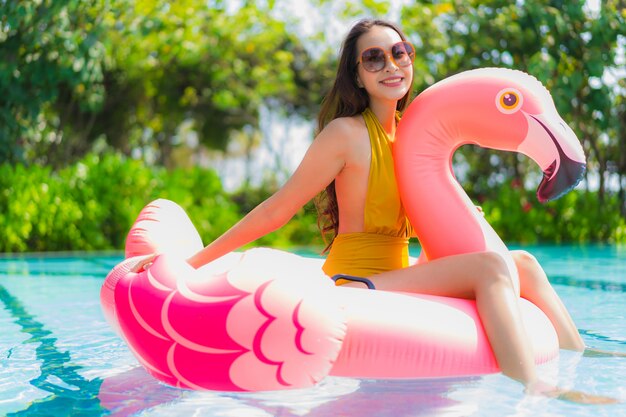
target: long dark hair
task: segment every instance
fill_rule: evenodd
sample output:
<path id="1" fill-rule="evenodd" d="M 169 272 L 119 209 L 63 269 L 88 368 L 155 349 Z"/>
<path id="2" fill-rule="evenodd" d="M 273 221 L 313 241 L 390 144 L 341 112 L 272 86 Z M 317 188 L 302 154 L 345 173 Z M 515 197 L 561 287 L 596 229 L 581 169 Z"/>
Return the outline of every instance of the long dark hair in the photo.
<path id="1" fill-rule="evenodd" d="M 366 90 L 357 85 L 357 40 L 375 26 L 381 26 L 390 28 L 397 32 L 402 40 L 406 40 L 406 37 L 400 29 L 392 23 L 383 20 L 373 19 L 364 19 L 355 24 L 346 37 L 342 45 L 336 78 L 331 89 L 324 99 L 318 117 L 318 132 L 322 131 L 329 122 L 340 117 L 350 117 L 362 113 L 369 105 L 369 96 Z M 335 189 L 335 180 L 316 198 L 316 205 L 318 212 L 318 226 L 327 245 L 323 253 L 329 250 L 338 232 L 339 224 L 338 207 Z M 403 112 L 410 102 L 412 86 L 404 97 L 397 102 L 397 110 Z"/>

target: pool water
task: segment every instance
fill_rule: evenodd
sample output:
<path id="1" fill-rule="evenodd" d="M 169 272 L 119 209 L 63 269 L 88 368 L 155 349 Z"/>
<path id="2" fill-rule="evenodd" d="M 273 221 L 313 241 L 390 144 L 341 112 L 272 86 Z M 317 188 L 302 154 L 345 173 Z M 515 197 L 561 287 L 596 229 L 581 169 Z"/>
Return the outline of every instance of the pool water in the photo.
<path id="1" fill-rule="evenodd" d="M 369 380 L 329 377 L 313 388 L 289 391 L 239 394 L 220 392 L 196 392 L 172 388 L 157 382 L 140 367 L 123 342 L 111 331 L 102 314 L 99 303 L 99 290 L 105 276 L 121 258 L 121 254 L 81 254 L 77 256 L 0 257 L 0 416 L 132 416 L 294 416 L 481 416 L 626 416 L 626 358 L 591 358 L 562 350 L 559 359 L 539 367 L 541 376 L 564 387 L 610 396 L 622 400 L 622 404 L 607 406 L 580 406 L 555 400 L 524 395 L 519 384 L 499 374 L 472 377 L 413 380 Z M 537 246 L 525 248 L 538 258 L 573 317 L 587 345 L 610 351 L 626 351 L 626 247 L 594 246 Z"/>

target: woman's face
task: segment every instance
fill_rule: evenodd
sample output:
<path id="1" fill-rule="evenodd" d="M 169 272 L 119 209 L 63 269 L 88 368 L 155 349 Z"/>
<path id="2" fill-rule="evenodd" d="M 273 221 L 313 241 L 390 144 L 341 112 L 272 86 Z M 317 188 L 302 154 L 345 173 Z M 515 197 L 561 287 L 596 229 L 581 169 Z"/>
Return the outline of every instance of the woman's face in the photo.
<path id="1" fill-rule="evenodd" d="M 369 72 L 360 63 L 357 68 L 357 83 L 360 87 L 364 87 L 372 100 L 387 101 L 395 103 L 408 93 L 411 86 L 413 74 L 413 68 L 412 64 L 404 67 L 399 66 L 389 59 L 390 52 L 393 45 L 402 41 L 400 35 L 393 29 L 383 26 L 373 26 L 369 31 L 361 36 L 357 41 L 357 60 L 361 57 L 362 52 L 373 47 L 379 47 L 383 49 L 387 55 L 384 68 L 377 72 Z"/>

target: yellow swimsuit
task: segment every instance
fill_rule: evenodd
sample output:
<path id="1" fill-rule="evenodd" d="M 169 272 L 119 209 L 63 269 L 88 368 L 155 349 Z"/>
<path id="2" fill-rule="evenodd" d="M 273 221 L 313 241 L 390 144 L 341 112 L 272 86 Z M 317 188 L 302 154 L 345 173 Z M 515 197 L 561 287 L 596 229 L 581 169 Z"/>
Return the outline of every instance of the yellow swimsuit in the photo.
<path id="1" fill-rule="evenodd" d="M 392 142 L 372 111 L 368 107 L 362 114 L 368 130 L 371 147 L 371 159 L 364 217 L 364 232 L 337 234 L 322 269 L 328 275 L 344 274 L 365 277 L 379 273 L 408 266 L 408 242 L 412 229 L 401 203 L 396 182 L 392 154 Z M 346 283 L 346 280 L 338 280 L 339 284 Z"/>

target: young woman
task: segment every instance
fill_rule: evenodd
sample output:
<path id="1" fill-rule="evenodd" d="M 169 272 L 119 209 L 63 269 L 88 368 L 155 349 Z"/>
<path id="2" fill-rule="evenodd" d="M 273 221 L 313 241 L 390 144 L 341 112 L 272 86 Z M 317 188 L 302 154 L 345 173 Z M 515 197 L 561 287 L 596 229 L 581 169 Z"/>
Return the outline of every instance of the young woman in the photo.
<path id="1" fill-rule="evenodd" d="M 587 402 L 603 401 L 603 398 L 561 390 L 538 380 L 532 353 L 520 318 L 518 299 L 503 259 L 495 253 L 465 254 L 408 266 L 408 241 L 412 231 L 399 198 L 391 155 L 399 114 L 409 104 L 413 77 L 414 50 L 397 26 L 381 20 L 364 20 L 354 26 L 344 41 L 336 80 L 322 107 L 319 117 L 319 132 L 296 171 L 281 189 L 254 209 L 223 235 L 188 260 L 191 265 L 198 268 L 283 226 L 306 203 L 322 191 L 326 190 L 327 206 L 322 214 L 330 220 L 326 229 L 335 235 L 323 269 L 328 275 L 343 274 L 367 277 L 377 289 L 407 291 L 446 296 L 476 299 L 478 310 L 499 365 L 505 374 L 523 383 L 529 392 Z M 584 345 L 571 319 L 536 260 L 526 252 L 514 252 L 514 257 L 519 270 L 521 294 L 544 311 L 556 328 L 561 347 L 581 351 Z M 338 284 L 364 287 L 362 283 L 339 280 Z"/>

